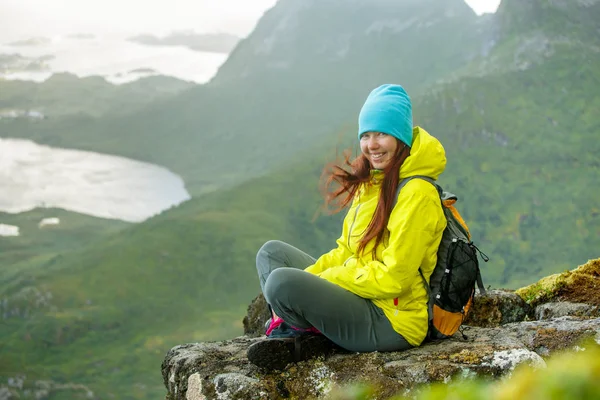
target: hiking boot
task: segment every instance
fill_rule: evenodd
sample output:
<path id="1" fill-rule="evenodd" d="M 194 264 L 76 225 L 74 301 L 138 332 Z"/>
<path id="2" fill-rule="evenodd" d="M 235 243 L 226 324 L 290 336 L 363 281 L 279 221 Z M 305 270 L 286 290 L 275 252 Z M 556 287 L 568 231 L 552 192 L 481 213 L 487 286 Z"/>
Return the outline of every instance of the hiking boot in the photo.
<path id="1" fill-rule="evenodd" d="M 267 338 L 251 345 L 247 351 L 247 357 L 250 362 L 257 366 L 266 370 L 283 370 L 288 364 L 330 354 L 334 351 L 335 344 L 322 335 L 306 334 L 292 338 Z"/>
<path id="2" fill-rule="evenodd" d="M 295 338 L 267 338 L 249 346 L 247 353 L 247 357 L 250 362 L 259 367 L 269 370 L 282 370 L 290 363 L 294 361 Z"/>

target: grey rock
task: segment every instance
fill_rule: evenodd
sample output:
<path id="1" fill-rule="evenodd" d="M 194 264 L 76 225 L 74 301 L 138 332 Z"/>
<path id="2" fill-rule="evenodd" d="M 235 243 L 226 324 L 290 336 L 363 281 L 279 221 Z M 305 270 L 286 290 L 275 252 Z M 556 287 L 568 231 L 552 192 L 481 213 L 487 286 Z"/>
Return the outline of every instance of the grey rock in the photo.
<path id="1" fill-rule="evenodd" d="M 600 318 L 590 319 L 584 319 L 568 316 L 542 321 L 533 321 L 510 324 L 503 327 L 503 330 L 513 335 L 529 349 L 543 356 L 547 356 L 555 351 L 574 348 L 587 339 L 595 339 L 599 344 L 600 332 Z"/>
<path id="2" fill-rule="evenodd" d="M 555 351 L 573 348 L 586 338 L 594 337 L 600 341 L 600 319 L 584 319 L 573 317 L 564 317 L 550 320 L 511 323 L 489 328 L 470 326 L 465 327 L 466 341 L 459 333 L 450 339 L 436 343 L 430 342 L 416 348 L 402 352 L 345 353 L 288 365 L 285 371 L 266 372 L 249 363 L 246 357 L 246 349 L 250 344 L 263 339 L 244 336 L 221 342 L 187 344 L 173 348 L 167 355 L 162 367 L 163 378 L 168 391 L 167 400 L 207 399 L 264 399 L 326 397 L 331 388 L 359 381 L 368 383 L 377 389 L 377 398 L 386 398 L 398 393 L 416 388 L 419 384 L 435 382 L 447 382 L 458 377 L 474 377 L 481 376 L 496 378 L 510 374 L 515 367 L 524 363 L 537 367 L 545 367 L 544 357 Z"/>
<path id="3" fill-rule="evenodd" d="M 533 311 L 529 305 L 520 297 L 511 291 L 503 290 L 490 290 L 484 295 L 476 295 L 473 306 L 465 322 L 468 325 L 483 327 L 493 327 L 525 320 L 533 318 Z"/>
<path id="4" fill-rule="evenodd" d="M 243 318 L 244 335 L 254 337 L 262 335 L 265 333 L 265 323 L 270 317 L 267 304 L 262 294 L 259 294 L 251 303 L 248 307 L 247 315 Z"/>
<path id="5" fill-rule="evenodd" d="M 336 386 L 343 386 L 360 381 L 368 384 L 374 389 L 376 398 L 385 398 L 416 389 L 419 385 L 437 382 L 447 382 L 459 378 L 485 377 L 494 379 L 511 374 L 518 365 L 527 364 L 536 367 L 544 367 L 546 357 L 557 351 L 578 350 L 590 340 L 600 344 L 600 322 L 597 305 L 561 302 L 538 305 L 535 310 L 514 292 L 506 290 L 490 290 L 484 295 L 478 295 L 461 331 L 449 339 L 439 342 L 426 342 L 422 346 L 403 352 L 341 353 L 288 365 L 284 371 L 266 372 L 251 364 L 246 357 L 246 349 L 253 343 L 262 339 L 269 313 L 266 303 L 262 295 L 257 296 L 248 308 L 248 313 L 244 320 L 244 336 L 221 342 L 187 344 L 173 348 L 167 355 L 162 366 L 163 378 L 168 391 L 167 400 L 325 398 Z"/>
<path id="6" fill-rule="evenodd" d="M 223 374 L 219 374 L 214 378 L 213 383 L 215 385 L 215 389 L 218 394 L 224 396 L 229 396 L 230 394 L 239 393 L 244 390 L 249 394 L 253 391 L 248 389 L 256 387 L 259 381 L 256 379 L 248 377 L 239 373 L 227 373 Z"/>
<path id="7" fill-rule="evenodd" d="M 255 340 L 244 336 L 232 340 L 217 342 L 185 344 L 172 348 L 168 353 L 162 365 L 163 381 L 173 399 L 188 399 L 188 387 L 192 382 L 194 390 L 198 390 L 207 398 L 216 398 L 219 389 L 223 392 L 242 392 L 251 386 L 250 373 L 252 369 L 246 358 L 246 348 Z M 232 376 L 223 374 L 236 374 L 238 383 L 234 383 Z M 221 398 L 234 398 L 225 393 Z M 199 395 L 191 398 L 203 399 Z"/>
<path id="8" fill-rule="evenodd" d="M 567 316 L 592 317 L 596 317 L 600 316 L 600 307 L 582 303 L 560 302 L 549 303 L 543 304 L 535 308 L 535 320 L 541 320 Z"/>

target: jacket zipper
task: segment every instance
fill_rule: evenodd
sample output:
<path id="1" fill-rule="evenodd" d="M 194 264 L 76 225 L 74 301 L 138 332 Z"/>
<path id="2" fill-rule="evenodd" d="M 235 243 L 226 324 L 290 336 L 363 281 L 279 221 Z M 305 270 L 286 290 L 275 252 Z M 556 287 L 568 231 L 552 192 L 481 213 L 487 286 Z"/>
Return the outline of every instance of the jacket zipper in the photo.
<path id="1" fill-rule="evenodd" d="M 353 227 L 357 218 L 358 212 L 362 204 L 359 204 L 357 207 L 352 223 L 349 229 L 348 236 L 348 248 L 350 248 L 350 240 Z"/>
<path id="2" fill-rule="evenodd" d="M 356 221 L 360 207 L 362 206 L 362 203 L 357 206 L 357 207 L 352 223 L 350 226 L 348 234 L 348 247 L 350 247 L 350 241 L 352 230 Z M 393 299 L 393 301 L 395 308 L 394 315 L 398 315 L 399 312 L 398 305 L 399 302 L 397 297 Z M 346 264 L 353 256 L 350 256 L 343 264 L 344 267 Z"/>

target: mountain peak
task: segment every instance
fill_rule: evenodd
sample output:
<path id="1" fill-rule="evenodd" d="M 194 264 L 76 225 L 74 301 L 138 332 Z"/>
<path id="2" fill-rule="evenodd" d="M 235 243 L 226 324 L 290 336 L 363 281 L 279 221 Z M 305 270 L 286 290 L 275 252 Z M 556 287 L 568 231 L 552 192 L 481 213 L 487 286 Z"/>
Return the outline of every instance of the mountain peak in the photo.
<path id="1" fill-rule="evenodd" d="M 214 78 L 212 83 L 221 83 L 267 71 L 280 71 L 304 64 L 309 68 L 316 62 L 338 62 L 369 57 L 373 50 L 371 43 L 375 37 L 382 47 L 388 47 L 387 51 L 400 57 L 413 57 L 425 37 L 439 36 L 440 41 L 445 40 L 447 34 L 455 36 L 454 32 L 461 31 L 460 35 L 473 35 L 463 30 L 477 23 L 477 14 L 462 0 L 374 0 L 367 2 L 360 0 L 280 0 L 273 8 L 267 11 L 254 30 L 233 52 Z M 406 53 L 402 48 L 411 48 Z"/>

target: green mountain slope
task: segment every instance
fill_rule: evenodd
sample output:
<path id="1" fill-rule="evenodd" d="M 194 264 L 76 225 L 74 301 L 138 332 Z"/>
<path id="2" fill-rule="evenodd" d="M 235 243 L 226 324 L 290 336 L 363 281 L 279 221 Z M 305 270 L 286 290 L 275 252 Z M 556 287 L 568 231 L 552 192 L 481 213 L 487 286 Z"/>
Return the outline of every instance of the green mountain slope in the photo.
<path id="1" fill-rule="evenodd" d="M 254 255 L 262 243 L 273 238 L 308 244 L 308 250 L 317 254 L 333 244 L 334 240 L 322 227 L 323 223 L 312 225 L 311 218 L 317 207 L 316 170 L 304 167 L 254 181 L 229 192 L 223 191 L 199 200 L 192 200 L 169 212 L 95 243 L 93 247 L 63 254 L 36 265 L 24 263 L 13 265 L 22 273 L 6 275 L 4 270 L 0 271 L 4 281 L 0 294 L 9 317 L 3 319 L 2 342 L 9 345 L 0 348 L 1 359 L 0 376 L 7 378 L 18 372 L 27 374 L 30 386 L 38 379 L 51 377 L 55 380 L 82 383 L 103 396 L 114 395 L 119 398 L 154 398 L 162 393 L 159 365 L 167 349 L 181 342 L 234 337 L 242 332 L 241 317 L 250 301 L 259 291 L 254 264 Z M 278 202 L 282 192 L 297 194 L 291 201 Z"/>
<path id="2" fill-rule="evenodd" d="M 19 236 L 11 237 L 0 237 L 0 263 L 3 273 L 15 264 L 26 262 L 39 256 L 46 257 L 68 251 L 81 249 L 107 235 L 115 234 L 115 233 L 131 224 L 122 221 L 97 218 L 60 209 L 44 208 L 17 214 L 12 214 L 0 212 L 0 223 L 19 227 Z M 40 221 L 49 218 L 58 218 L 60 222 L 56 225 L 50 225 L 40 226 Z"/>
<path id="3" fill-rule="evenodd" d="M 442 139 L 448 151 L 448 168 L 442 179 L 451 191 L 462 194 L 466 206 L 464 214 L 482 245 L 494 258 L 485 276 L 495 284 L 514 288 L 541 276 L 560 271 L 598 256 L 598 242 L 600 238 L 600 204 L 595 193 L 600 184 L 599 142 L 600 120 L 596 111 L 600 105 L 600 53 L 583 55 L 568 47 L 536 68 L 481 78 L 464 79 L 441 87 L 433 94 L 422 98 L 415 106 L 419 119 Z"/>
<path id="4" fill-rule="evenodd" d="M 559 0 L 503 0 L 496 13 L 505 36 L 512 35 L 521 35 L 536 32 L 542 32 L 551 36 L 563 36 L 563 40 L 568 36 L 571 40 L 578 39 L 586 42 L 595 41 L 597 44 L 600 39 L 597 26 L 598 16 L 598 0 L 579 0 L 575 1 Z"/>

